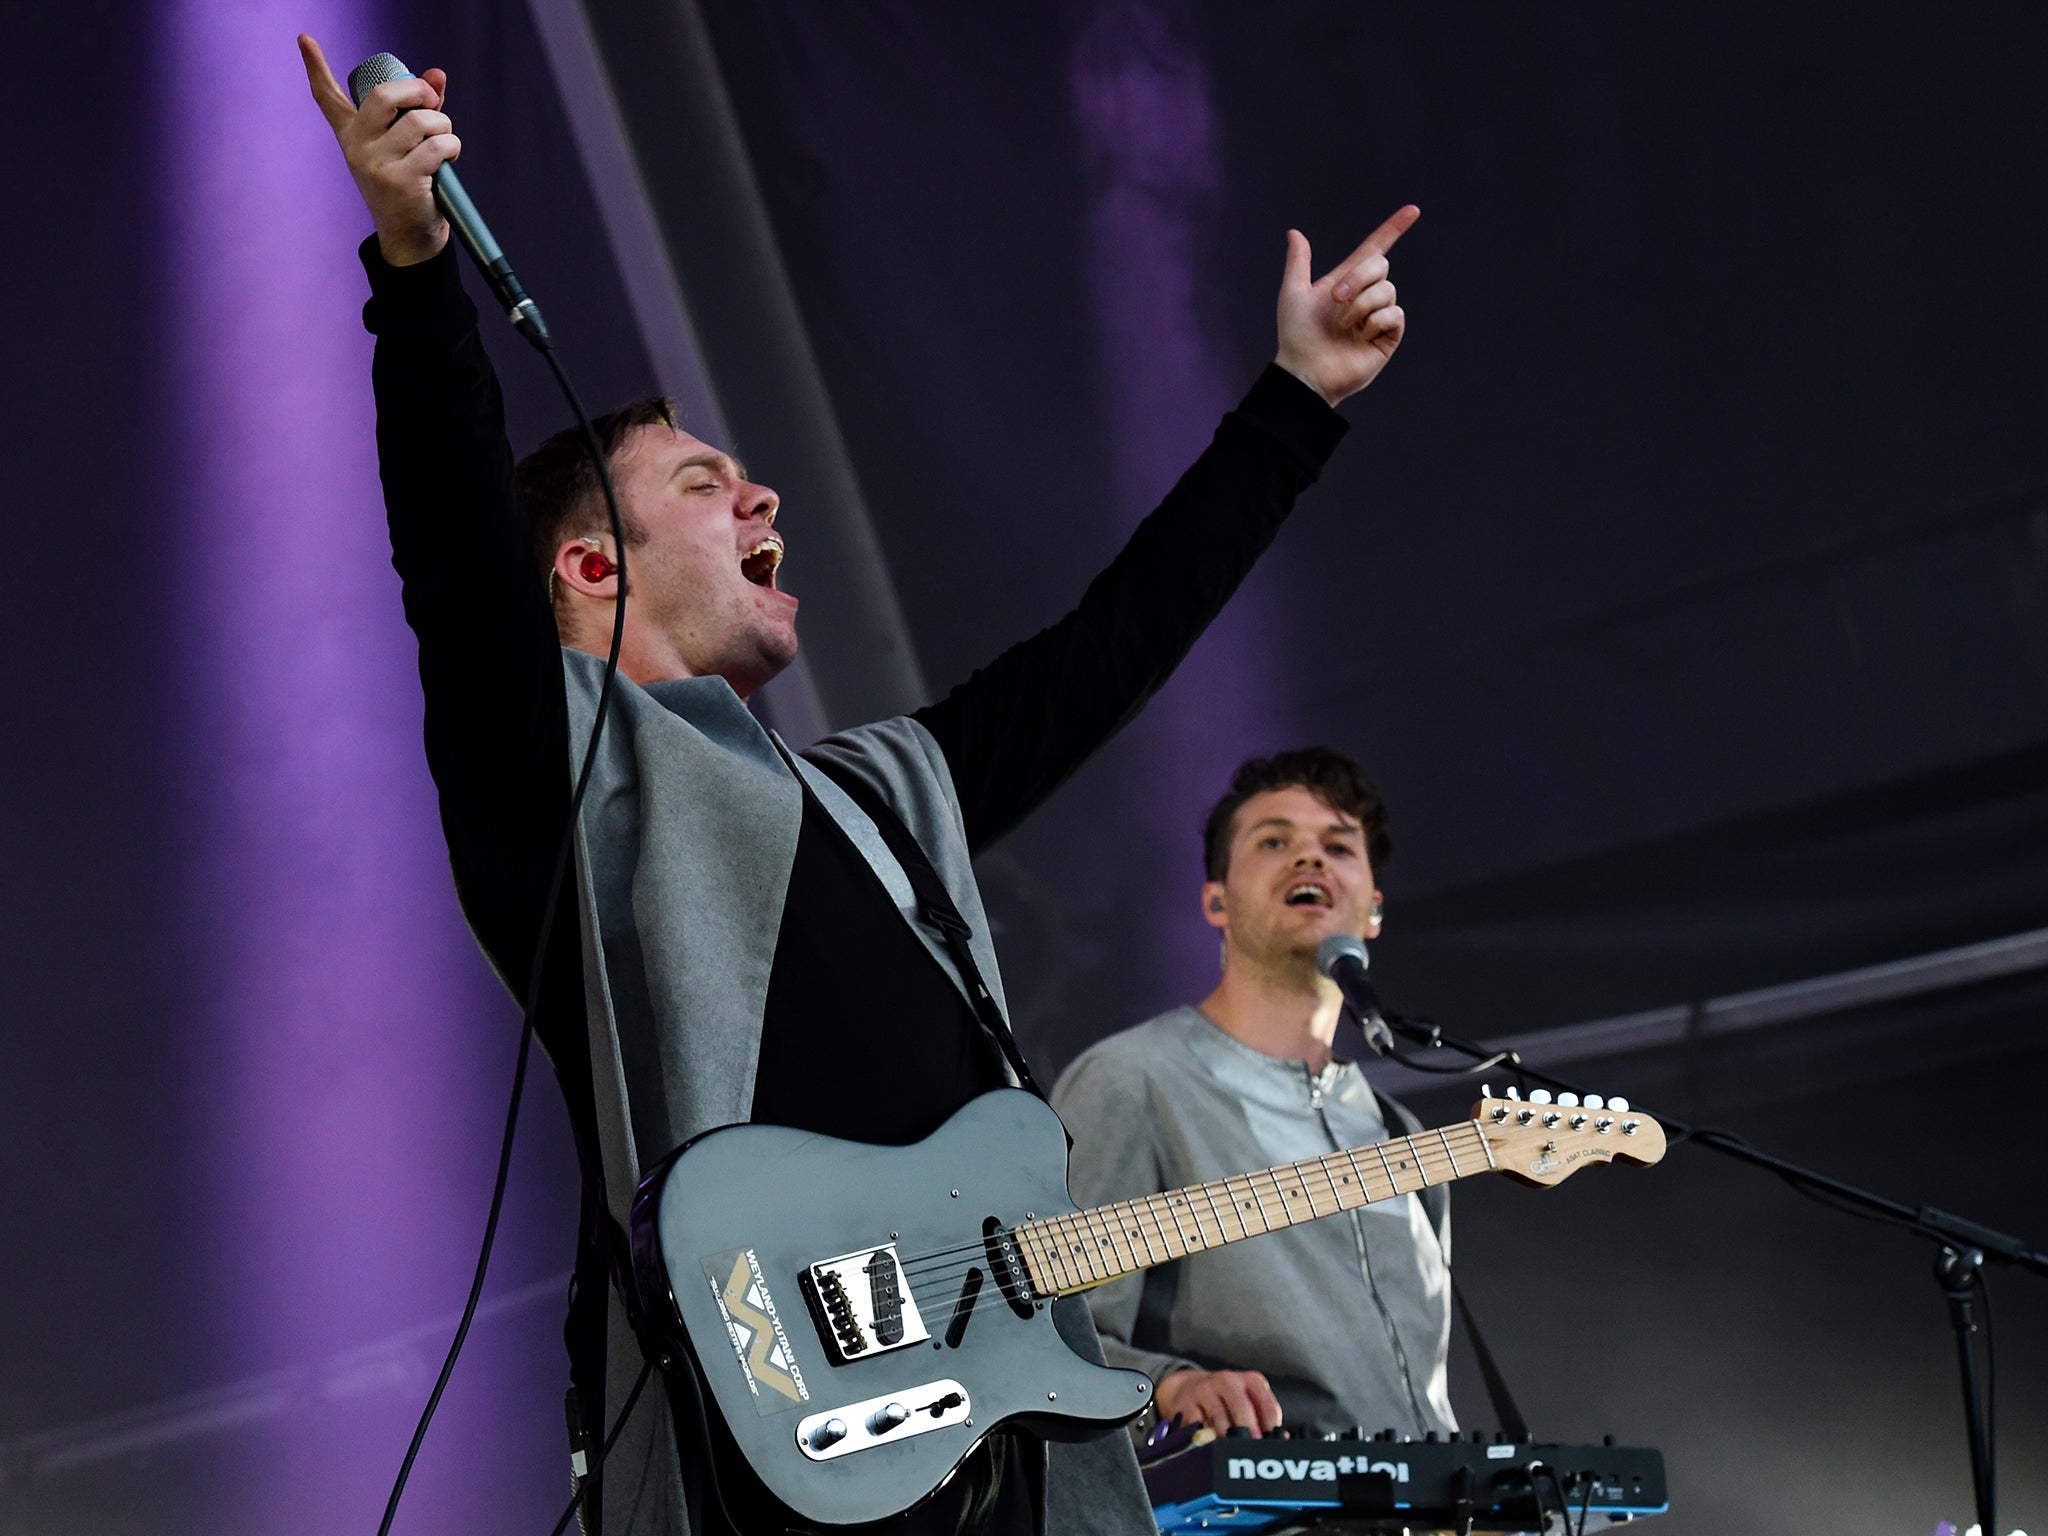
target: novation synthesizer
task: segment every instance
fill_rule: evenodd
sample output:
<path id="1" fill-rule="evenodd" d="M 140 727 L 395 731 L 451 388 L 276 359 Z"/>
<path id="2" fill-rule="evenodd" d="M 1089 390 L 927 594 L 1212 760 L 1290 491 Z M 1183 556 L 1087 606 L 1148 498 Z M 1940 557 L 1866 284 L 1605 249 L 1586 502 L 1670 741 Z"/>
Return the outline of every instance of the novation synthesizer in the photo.
<path id="1" fill-rule="evenodd" d="M 1613 1445 L 1571 1446 L 1470 1437 L 1395 1439 L 1389 1431 L 1370 1438 L 1354 1430 L 1334 1437 L 1281 1433 L 1258 1440 L 1235 1428 L 1228 1435 L 1148 1461 L 1144 1473 L 1161 1533 L 1280 1533 L 1304 1530 L 1366 1532 L 1417 1530 L 1545 1531 L 1563 1514 L 1565 1531 L 1597 1530 L 1664 1512 L 1668 1507 L 1662 1458 L 1658 1450 Z"/>

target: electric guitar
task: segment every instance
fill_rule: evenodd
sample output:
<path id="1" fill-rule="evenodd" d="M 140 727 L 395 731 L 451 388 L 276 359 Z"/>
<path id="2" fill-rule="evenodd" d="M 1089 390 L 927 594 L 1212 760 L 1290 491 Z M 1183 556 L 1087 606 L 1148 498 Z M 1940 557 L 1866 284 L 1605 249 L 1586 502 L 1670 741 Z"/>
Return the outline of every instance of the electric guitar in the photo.
<path id="1" fill-rule="evenodd" d="M 1570 1105 L 1484 1098 L 1466 1123 L 1080 1211 L 1067 1194 L 1065 1128 L 1048 1105 L 1025 1091 L 1004 1088 L 974 1099 L 923 1142 L 902 1148 L 864 1145 L 780 1127 L 738 1125 L 693 1140 L 642 1183 L 632 1215 L 632 1248 L 642 1303 L 672 1365 L 695 1369 L 739 1451 L 770 1494 L 803 1519 L 826 1525 L 871 1522 L 910 1508 L 937 1488 L 984 1435 L 1006 1424 L 1054 1438 L 1083 1438 L 1131 1419 L 1149 1404 L 1152 1386 L 1145 1374 L 1099 1366 L 1076 1356 L 1054 1328 L 1051 1301 L 1187 1255 L 1486 1171 L 1546 1187 L 1595 1162 L 1656 1163 L 1666 1147 L 1661 1126 L 1623 1103 Z"/>

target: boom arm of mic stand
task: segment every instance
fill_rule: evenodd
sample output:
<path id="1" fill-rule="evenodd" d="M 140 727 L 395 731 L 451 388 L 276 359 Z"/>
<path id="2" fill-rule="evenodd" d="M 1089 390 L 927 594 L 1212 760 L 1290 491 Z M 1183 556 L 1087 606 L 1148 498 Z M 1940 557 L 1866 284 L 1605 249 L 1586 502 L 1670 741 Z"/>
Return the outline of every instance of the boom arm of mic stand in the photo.
<path id="1" fill-rule="evenodd" d="M 1978 1392 L 1971 1339 L 1977 1328 L 1968 1298 L 1970 1286 L 1982 1283 L 1978 1269 L 1984 1258 L 1997 1258 L 2048 1278 L 2048 1254 L 2029 1249 L 2024 1241 L 1930 1206 L 1915 1208 L 1824 1175 L 1757 1148 L 1727 1133 L 1694 1126 L 1657 1114 L 1670 1142 L 1687 1141 L 1774 1173 L 1804 1192 L 1821 1194 L 1842 1207 L 1906 1228 L 1941 1245 L 1935 1273 L 1948 1299 L 1961 1359 L 1965 1408 L 1980 1529 L 1990 1534 L 1995 1528 L 1995 1462 L 1989 1414 Z M 1524 1078 L 1583 1097 L 1588 1090 L 1576 1082 L 1525 1065 L 1517 1053 L 1508 1052 L 1504 1061 Z M 1477 1061 L 1490 1055 L 1480 1047 L 1440 1033 L 1431 1044 L 1456 1050 Z"/>
<path id="2" fill-rule="evenodd" d="M 1979 1248 L 1994 1257 L 2048 1277 L 2048 1254 L 2030 1249 L 2025 1241 L 1931 1206 L 1912 1207 L 1836 1179 L 1757 1148 L 1739 1138 L 1660 1114 L 1651 1105 L 1636 1106 L 1657 1117 L 1671 1142 L 1687 1141 L 1775 1173 L 1796 1185 L 1817 1190 L 1879 1218 L 1886 1219 L 1939 1242 Z M 1395 1031 L 1432 1046 L 1454 1050 L 1478 1061 L 1497 1055 L 1476 1044 L 1444 1034 L 1436 1025 L 1388 1015 L 1386 1020 Z M 1518 1075 L 1552 1089 L 1583 1095 L 1600 1091 L 1529 1065 L 1511 1051 L 1504 1060 Z M 1414 1031 L 1426 1030 L 1428 1039 Z"/>

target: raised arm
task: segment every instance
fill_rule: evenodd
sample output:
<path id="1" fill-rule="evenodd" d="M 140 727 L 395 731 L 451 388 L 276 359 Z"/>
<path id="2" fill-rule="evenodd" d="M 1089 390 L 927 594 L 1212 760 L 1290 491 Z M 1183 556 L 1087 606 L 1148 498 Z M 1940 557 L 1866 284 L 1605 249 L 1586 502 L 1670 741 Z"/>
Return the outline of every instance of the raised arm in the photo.
<path id="1" fill-rule="evenodd" d="M 945 751 L 959 795 L 971 847 L 985 848 L 1049 795 L 1156 692 L 1240 584 L 1304 488 L 1312 483 L 1346 428 L 1331 407 L 1369 384 L 1387 364 L 1406 329 L 1388 273 L 1387 251 L 1420 215 L 1412 205 L 1391 216 L 1336 269 L 1312 281 L 1309 242 L 1291 230 L 1277 310 L 1279 344 L 1274 362 L 1235 411 L 1226 416 L 1211 444 L 1062 621 L 1006 652 L 917 716 Z"/>
<path id="2" fill-rule="evenodd" d="M 431 191 L 431 172 L 460 151 L 442 104 L 447 81 L 440 70 L 375 88 L 356 111 L 311 37 L 299 38 L 310 89 L 341 147 L 377 229 L 361 252 L 373 292 L 364 320 L 378 338 L 373 368 L 380 468 L 406 619 L 418 637 L 428 761 L 439 791 L 443 824 L 464 909 L 503 975 L 523 988 L 568 796 L 567 725 L 558 639 L 523 514 L 499 391 Z"/>

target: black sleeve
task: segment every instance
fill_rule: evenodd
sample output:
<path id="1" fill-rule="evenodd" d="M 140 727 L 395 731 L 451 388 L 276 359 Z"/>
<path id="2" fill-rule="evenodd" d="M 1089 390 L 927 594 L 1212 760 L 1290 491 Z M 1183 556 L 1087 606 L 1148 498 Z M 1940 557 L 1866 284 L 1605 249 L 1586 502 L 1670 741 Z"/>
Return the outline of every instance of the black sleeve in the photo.
<path id="1" fill-rule="evenodd" d="M 405 615 L 418 640 L 425 709 L 425 743 L 456 883 L 466 914 L 508 985 L 524 993 L 569 795 L 566 699 L 556 630 L 519 497 L 498 384 L 477 332 L 476 311 L 462 290 L 453 244 L 433 261 L 395 269 L 384 262 L 372 237 L 361 250 L 373 291 L 363 319 L 377 340 L 374 365 L 378 446 L 395 566 L 402 582 Z M 550 961 L 551 994 L 581 983 Z"/>
<path id="2" fill-rule="evenodd" d="M 1157 692 L 1270 543 L 1298 494 L 1314 481 L 1347 427 L 1313 390 L 1276 366 L 1268 367 L 1236 410 L 1225 416 L 1211 443 L 1062 621 L 1004 652 L 941 699 L 914 714 L 944 750 L 961 802 L 970 846 L 976 853 L 993 843 L 1053 792 Z"/>

